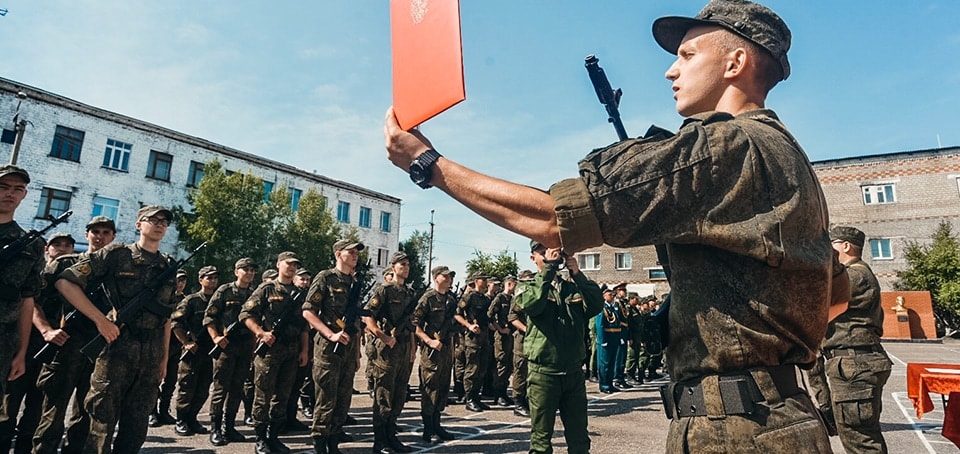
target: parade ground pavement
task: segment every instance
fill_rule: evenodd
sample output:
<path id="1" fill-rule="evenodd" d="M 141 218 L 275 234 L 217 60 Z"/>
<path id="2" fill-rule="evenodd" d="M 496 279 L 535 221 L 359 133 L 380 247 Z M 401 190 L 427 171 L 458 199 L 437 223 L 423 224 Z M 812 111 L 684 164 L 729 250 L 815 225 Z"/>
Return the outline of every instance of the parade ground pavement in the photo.
<path id="1" fill-rule="evenodd" d="M 919 420 L 906 392 L 906 364 L 910 362 L 960 363 L 960 341 L 947 339 L 942 342 L 885 342 L 884 346 L 893 362 L 892 374 L 883 391 L 882 429 L 891 453 L 956 453 L 960 450 L 940 434 L 943 415 L 942 401 L 939 395 L 931 395 L 937 409 Z M 589 430 L 593 453 L 664 453 L 669 422 L 664 415 L 657 387 L 667 381 L 662 379 L 610 395 L 599 393 L 597 383 L 587 382 L 589 421 Z M 429 444 L 422 440 L 418 401 L 408 401 L 399 422 L 400 440 L 424 453 L 525 453 L 529 447 L 530 418 L 516 417 L 511 409 L 497 406 L 486 400 L 492 410 L 476 413 L 468 412 L 463 405 L 452 404 L 447 407 L 442 420 L 443 425 L 458 436 L 457 440 L 439 444 Z M 240 424 L 236 427 L 252 441 L 214 448 L 206 435 L 178 436 L 171 425 L 150 429 L 142 453 L 249 453 L 254 451 L 252 428 Z M 373 442 L 371 423 L 371 398 L 365 393 L 353 395 L 351 414 L 359 421 L 359 425 L 346 428 L 358 441 L 341 445 L 341 450 L 348 454 L 370 452 Z M 312 452 L 309 433 L 290 433 L 280 438 L 296 453 Z M 553 441 L 556 452 L 567 452 L 559 417 Z M 356 390 L 366 390 L 366 383 L 361 366 L 356 378 Z M 834 452 L 843 453 L 842 445 L 837 437 L 831 437 Z M 199 420 L 209 428 L 209 417 L 204 411 Z M 416 369 L 410 382 L 416 385 Z M 298 414 L 300 420 L 309 424 L 302 414 Z"/>

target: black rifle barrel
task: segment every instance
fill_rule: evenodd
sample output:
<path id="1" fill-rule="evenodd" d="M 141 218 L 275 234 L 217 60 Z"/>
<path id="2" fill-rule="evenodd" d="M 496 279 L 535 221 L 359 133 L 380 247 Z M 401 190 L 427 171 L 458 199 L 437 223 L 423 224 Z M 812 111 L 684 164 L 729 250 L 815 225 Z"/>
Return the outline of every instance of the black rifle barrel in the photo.
<path id="1" fill-rule="evenodd" d="M 585 66 L 599 100 L 605 107 L 608 114 L 608 122 L 612 123 L 620 140 L 624 140 L 629 137 L 622 123 L 618 109 L 619 103 L 622 93 L 621 89 L 613 89 L 604 71 L 599 65 L 599 60 L 595 55 L 591 54 L 585 58 Z"/>

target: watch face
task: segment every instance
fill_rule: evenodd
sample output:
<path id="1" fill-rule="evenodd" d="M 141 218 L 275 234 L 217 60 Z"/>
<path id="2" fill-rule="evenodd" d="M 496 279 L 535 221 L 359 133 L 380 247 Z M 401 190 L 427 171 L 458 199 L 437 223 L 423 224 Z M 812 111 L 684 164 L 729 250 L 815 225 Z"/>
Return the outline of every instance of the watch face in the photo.
<path id="1" fill-rule="evenodd" d="M 411 163 L 410 170 L 410 177 L 412 181 L 418 184 L 425 182 L 425 176 L 423 170 L 424 170 L 418 158 Z"/>

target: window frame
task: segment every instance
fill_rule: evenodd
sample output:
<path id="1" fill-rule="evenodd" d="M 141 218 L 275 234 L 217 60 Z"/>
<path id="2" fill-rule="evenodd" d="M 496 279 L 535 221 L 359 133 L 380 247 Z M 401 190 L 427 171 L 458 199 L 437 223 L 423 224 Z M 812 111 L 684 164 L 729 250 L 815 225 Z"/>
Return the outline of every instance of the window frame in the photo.
<path id="1" fill-rule="evenodd" d="M 391 212 L 381 211 L 380 222 L 380 231 L 387 233 L 391 232 L 392 228 Z"/>
<path id="2" fill-rule="evenodd" d="M 358 226 L 362 228 L 371 228 L 372 209 L 368 207 L 361 206 L 360 208 L 358 222 Z"/>
<path id="3" fill-rule="evenodd" d="M 195 188 L 199 186 L 200 182 L 204 176 L 204 170 L 205 164 L 200 162 L 191 160 L 188 175 L 186 186 Z M 197 174 L 199 174 L 199 178 L 197 178 Z"/>
<path id="4" fill-rule="evenodd" d="M 646 269 L 647 273 L 648 280 L 653 281 L 663 281 L 667 279 L 666 277 L 665 270 L 661 267 L 651 267 Z"/>
<path id="5" fill-rule="evenodd" d="M 867 206 L 872 205 L 884 205 L 897 203 L 896 184 L 891 182 L 891 183 L 866 184 L 861 186 L 861 194 L 863 203 Z"/>
<path id="6" fill-rule="evenodd" d="M 625 251 L 623 252 L 615 252 L 615 259 L 614 264 L 616 270 L 632 270 L 632 253 Z M 625 256 L 626 260 L 626 266 L 622 266 L 621 261 Z"/>
<path id="7" fill-rule="evenodd" d="M 104 157 L 102 164 L 102 168 L 124 172 L 129 172 L 129 162 L 133 144 L 124 142 L 117 139 L 108 138 L 105 150 Z"/>
<path id="8" fill-rule="evenodd" d="M 41 191 L 36 218 L 42 219 L 46 219 L 50 216 L 57 217 L 70 210 L 73 192 L 50 187 L 43 187 Z M 53 201 L 66 201 L 65 206 L 61 211 L 59 209 L 52 211 Z M 63 193 L 67 196 L 62 197 Z"/>
<path id="9" fill-rule="evenodd" d="M 890 238 L 871 238 L 869 242 L 871 257 L 872 260 L 893 260 L 894 256 L 892 248 L 892 242 Z M 879 244 L 879 248 L 874 246 Z M 883 250 L 885 244 L 886 251 Z M 880 254 L 875 254 L 878 250 Z M 882 253 L 884 252 L 888 253 L 885 255 Z"/>
<path id="10" fill-rule="evenodd" d="M 167 182 L 171 180 L 172 169 L 173 165 L 173 155 L 163 152 L 155 150 L 151 150 L 148 160 L 147 171 L 146 178 Z M 157 176 L 157 162 L 165 162 L 167 165 L 165 179 L 161 176 Z"/>
<path id="11" fill-rule="evenodd" d="M 594 253 L 580 253 L 575 255 L 578 261 L 579 268 L 584 271 L 597 271 L 601 270 L 600 255 L 599 251 Z M 588 266 L 586 258 L 589 257 L 595 257 L 595 262 L 592 267 Z"/>
<path id="12" fill-rule="evenodd" d="M 350 220 L 350 202 L 342 201 L 338 201 L 337 214 L 337 221 L 341 223 L 349 224 Z"/>
<path id="13" fill-rule="evenodd" d="M 49 156 L 55 158 L 79 163 L 81 158 L 83 144 L 85 137 L 85 131 L 75 129 L 60 125 L 56 125 L 55 131 Z M 79 137 L 73 136 L 72 133 L 78 133 Z M 76 156 L 74 157 L 74 151 Z"/>
<path id="14" fill-rule="evenodd" d="M 290 197 L 291 209 L 294 211 L 298 211 L 299 207 L 299 202 L 302 196 L 302 190 L 294 188 L 290 188 Z"/>
<path id="15" fill-rule="evenodd" d="M 91 217 L 100 216 L 105 216 L 111 219 L 116 220 L 119 214 L 120 200 L 101 196 L 94 196 L 92 201 L 93 207 Z M 104 208 L 112 209 L 113 214 L 111 215 L 104 212 Z M 111 205 L 110 204 L 100 203 L 100 201 L 110 201 L 115 203 Z"/>

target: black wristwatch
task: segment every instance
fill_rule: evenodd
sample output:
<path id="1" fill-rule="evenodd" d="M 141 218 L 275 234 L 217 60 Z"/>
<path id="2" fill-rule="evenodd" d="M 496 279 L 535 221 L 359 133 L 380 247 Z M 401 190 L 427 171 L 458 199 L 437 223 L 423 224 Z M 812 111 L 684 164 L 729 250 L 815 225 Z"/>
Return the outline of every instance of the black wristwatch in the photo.
<path id="1" fill-rule="evenodd" d="M 432 167 L 441 156 L 435 149 L 429 149 L 415 158 L 411 163 L 409 173 L 411 180 L 423 189 L 427 189 L 433 187 L 430 183 L 432 176 Z"/>

